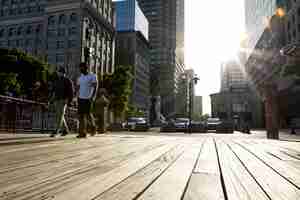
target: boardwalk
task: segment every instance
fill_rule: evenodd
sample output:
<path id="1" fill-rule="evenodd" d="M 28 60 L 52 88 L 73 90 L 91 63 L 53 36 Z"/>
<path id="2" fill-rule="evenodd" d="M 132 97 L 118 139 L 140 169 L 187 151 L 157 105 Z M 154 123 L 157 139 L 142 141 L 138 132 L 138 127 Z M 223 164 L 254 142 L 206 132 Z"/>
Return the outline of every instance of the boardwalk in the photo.
<path id="1" fill-rule="evenodd" d="M 10 145 L 4 139 L 0 137 L 0 200 L 131 200 L 230 200 L 265 200 L 274 199 L 300 200 L 300 143 L 294 142 L 268 140 L 240 135 L 222 135 L 210 134 L 186 135 L 174 134 L 173 136 L 137 135 L 119 134 L 121 135 L 106 135 L 80 140 L 71 137 L 64 140 L 47 141 L 21 144 L 17 142 Z M 31 138 L 25 140 L 37 140 L 37 138 Z M 12 137 L 9 141 L 15 141 Z"/>

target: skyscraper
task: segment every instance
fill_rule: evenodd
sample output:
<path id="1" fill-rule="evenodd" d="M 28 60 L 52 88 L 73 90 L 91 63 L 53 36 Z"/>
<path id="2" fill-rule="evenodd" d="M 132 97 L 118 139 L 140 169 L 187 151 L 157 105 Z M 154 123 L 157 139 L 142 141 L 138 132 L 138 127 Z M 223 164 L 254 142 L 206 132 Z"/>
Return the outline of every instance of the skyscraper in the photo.
<path id="1" fill-rule="evenodd" d="M 133 77 L 132 90 L 130 101 L 131 104 L 138 109 L 145 112 L 145 113 L 149 113 L 150 107 L 150 71 L 149 54 L 148 31 L 148 21 L 142 12 L 136 0 L 129 0 L 125 1 L 120 1 L 114 2 L 114 6 L 116 11 L 116 28 L 118 32 L 117 34 L 116 47 L 116 62 L 117 66 L 128 65 L 132 66 Z"/>
<path id="2" fill-rule="evenodd" d="M 152 95 L 161 97 L 161 110 L 163 115 L 167 117 L 174 117 L 176 113 L 176 98 L 178 91 L 178 86 L 180 78 L 180 74 L 184 72 L 184 0 L 138 0 L 139 3 L 144 13 L 149 21 L 149 38 L 151 50 L 150 52 L 151 56 L 151 72 L 152 76 L 151 79 Z"/>
<path id="3" fill-rule="evenodd" d="M 231 61 L 230 61 L 222 63 L 221 68 L 221 92 L 229 91 L 233 89 L 245 89 L 248 85 L 248 83 L 246 75 L 244 71 L 244 66 L 233 60 Z"/>

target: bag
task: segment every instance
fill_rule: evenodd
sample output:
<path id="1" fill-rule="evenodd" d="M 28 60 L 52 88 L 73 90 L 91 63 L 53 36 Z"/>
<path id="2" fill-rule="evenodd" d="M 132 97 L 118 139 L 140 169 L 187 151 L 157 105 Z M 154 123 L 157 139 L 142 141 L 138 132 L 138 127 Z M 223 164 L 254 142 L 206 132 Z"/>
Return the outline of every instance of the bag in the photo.
<path id="1" fill-rule="evenodd" d="M 73 83 L 69 78 L 65 77 L 64 81 L 65 85 L 65 94 L 66 100 L 67 98 L 69 102 L 73 102 L 72 101 L 74 97 L 74 94 L 75 92 Z"/>

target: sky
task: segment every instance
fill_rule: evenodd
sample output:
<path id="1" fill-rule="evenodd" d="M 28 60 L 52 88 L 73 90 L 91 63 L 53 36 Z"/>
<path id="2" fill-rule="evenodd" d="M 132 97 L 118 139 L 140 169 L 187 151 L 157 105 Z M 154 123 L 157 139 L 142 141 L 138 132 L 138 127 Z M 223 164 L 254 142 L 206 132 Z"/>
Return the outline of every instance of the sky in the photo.
<path id="1" fill-rule="evenodd" d="M 220 89 L 220 70 L 221 62 L 235 57 L 239 45 L 242 37 L 245 32 L 244 9 L 244 0 L 213 0 L 185 0 L 185 63 L 187 68 L 193 68 L 200 79 L 196 88 L 196 95 L 203 96 L 203 113 L 211 113 L 210 99 L 209 94 L 218 93 Z"/>

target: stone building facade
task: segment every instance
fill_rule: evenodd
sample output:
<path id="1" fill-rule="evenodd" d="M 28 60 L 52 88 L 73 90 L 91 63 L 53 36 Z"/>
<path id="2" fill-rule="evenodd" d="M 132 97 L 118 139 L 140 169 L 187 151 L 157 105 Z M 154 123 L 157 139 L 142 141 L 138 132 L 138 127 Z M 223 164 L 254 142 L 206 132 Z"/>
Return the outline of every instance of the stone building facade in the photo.
<path id="1" fill-rule="evenodd" d="M 111 0 L 87 0 L 83 1 L 77 0 L 0 0 L 0 48 L 14 48 L 22 50 L 34 56 L 36 56 L 50 63 L 53 67 L 62 66 L 66 69 L 68 75 L 74 80 L 79 74 L 78 64 L 84 61 L 88 62 L 92 72 L 99 73 L 112 73 L 114 69 L 114 46 L 115 42 L 114 17 L 114 13 Z"/>

